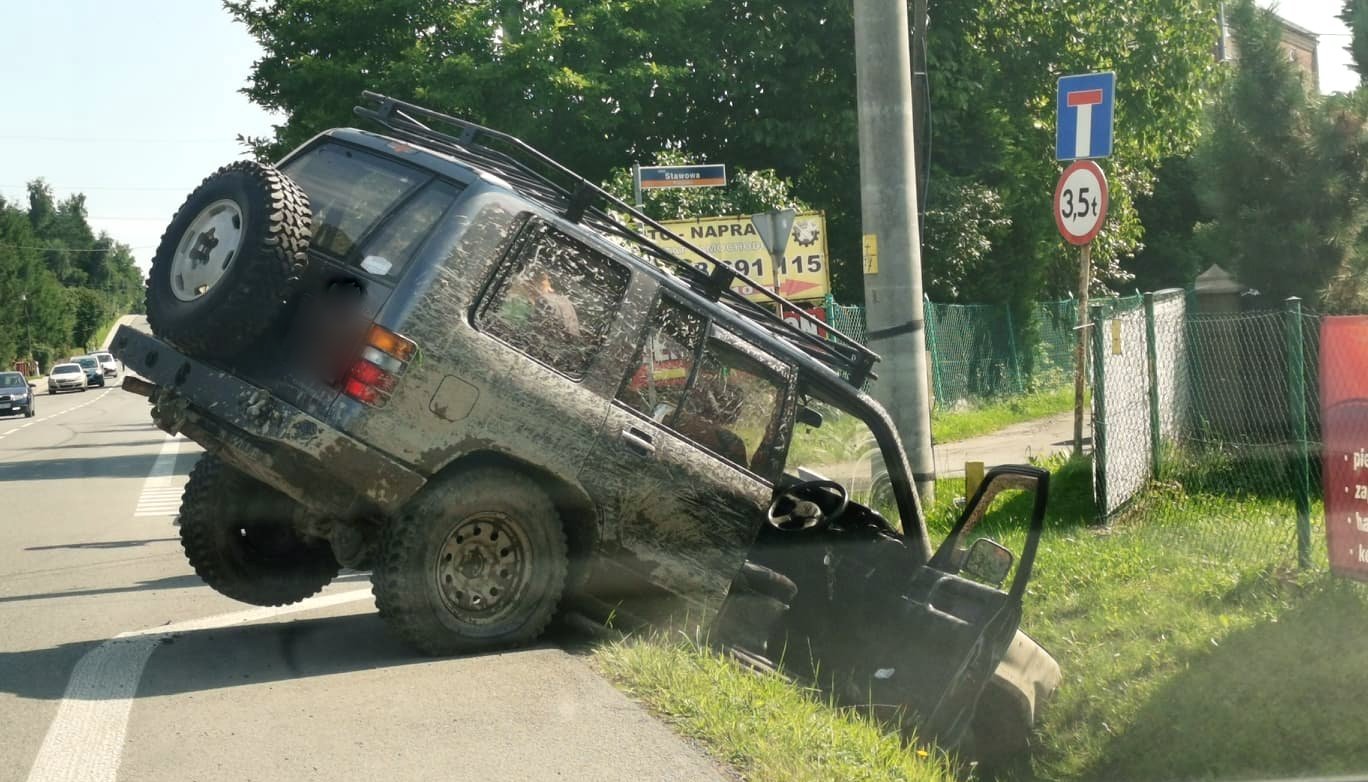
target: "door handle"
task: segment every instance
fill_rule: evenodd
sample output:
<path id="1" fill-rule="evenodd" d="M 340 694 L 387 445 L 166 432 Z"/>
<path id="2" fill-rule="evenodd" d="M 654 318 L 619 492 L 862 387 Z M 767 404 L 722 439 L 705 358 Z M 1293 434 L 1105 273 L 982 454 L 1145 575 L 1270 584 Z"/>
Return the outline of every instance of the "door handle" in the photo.
<path id="1" fill-rule="evenodd" d="M 631 451 L 641 456 L 649 456 L 654 454 L 655 447 L 649 435 L 634 428 L 628 428 L 621 431 L 621 439 Z"/>

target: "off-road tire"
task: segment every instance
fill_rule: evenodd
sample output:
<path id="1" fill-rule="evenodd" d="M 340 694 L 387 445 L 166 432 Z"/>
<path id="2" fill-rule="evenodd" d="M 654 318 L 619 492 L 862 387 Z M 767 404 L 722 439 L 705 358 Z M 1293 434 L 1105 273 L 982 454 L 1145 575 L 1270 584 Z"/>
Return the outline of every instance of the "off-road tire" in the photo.
<path id="1" fill-rule="evenodd" d="M 179 524 L 182 547 L 195 572 L 212 588 L 225 596 L 250 604 L 264 606 L 288 605 L 315 594 L 335 578 L 340 568 L 327 541 L 302 539 L 290 525 L 294 507 L 292 500 L 231 467 L 212 454 L 203 455 L 192 471 L 181 502 Z"/>
<path id="2" fill-rule="evenodd" d="M 448 655 L 496 647 L 522 646 L 537 639 L 554 616 L 566 582 L 568 550 L 563 524 L 551 500 L 531 478 L 508 469 L 485 467 L 459 473 L 431 484 L 383 531 L 380 560 L 372 573 L 373 589 L 380 615 L 400 638 L 428 655 Z M 493 602 L 488 623 L 480 623 L 479 609 L 452 607 L 454 585 L 442 568 L 458 568 L 449 556 L 461 530 L 473 530 L 485 538 L 500 530 L 515 539 L 516 547 L 518 586 L 504 594 L 507 606 Z M 483 519 L 495 527 L 479 530 Z M 499 559 L 489 567 L 501 567 L 507 560 Z M 481 558 L 477 572 L 482 573 L 485 560 Z"/>
<path id="3" fill-rule="evenodd" d="M 223 167 L 205 179 L 178 210 L 161 239 L 151 265 L 146 292 L 146 313 L 152 332 L 192 355 L 214 358 L 237 354 L 270 328 L 307 266 L 311 229 L 311 214 L 307 196 L 289 177 L 272 166 L 251 161 L 238 161 Z M 200 213 L 214 203 L 224 199 L 234 201 L 245 222 L 240 250 L 227 266 L 222 277 L 199 298 L 184 302 L 173 293 L 171 279 L 174 258 L 186 232 Z"/>

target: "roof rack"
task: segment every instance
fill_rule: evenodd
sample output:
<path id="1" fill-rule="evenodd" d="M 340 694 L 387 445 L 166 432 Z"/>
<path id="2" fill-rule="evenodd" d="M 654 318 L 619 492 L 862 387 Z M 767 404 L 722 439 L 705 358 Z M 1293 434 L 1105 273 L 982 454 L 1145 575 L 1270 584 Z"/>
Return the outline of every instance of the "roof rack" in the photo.
<path id="1" fill-rule="evenodd" d="M 355 115 L 379 123 L 401 138 L 429 146 L 505 179 L 523 194 L 559 212 L 572 222 L 581 222 L 606 235 L 623 240 L 685 280 L 712 300 L 723 302 L 775 336 L 783 339 L 832 369 L 858 388 L 876 376 L 872 370 L 879 356 L 854 339 L 811 316 L 801 308 L 666 228 L 656 221 L 516 137 L 477 124 L 366 90 L 361 105 L 354 108 Z M 672 253 L 629 224 L 597 205 L 601 200 L 643 225 L 670 236 L 709 265 L 705 270 Z M 731 286 L 740 279 L 760 294 L 770 306 L 743 296 Z M 784 316 L 791 316 L 828 333 L 827 339 L 791 324 Z M 430 127 L 429 123 L 446 125 L 457 133 L 445 133 Z"/>

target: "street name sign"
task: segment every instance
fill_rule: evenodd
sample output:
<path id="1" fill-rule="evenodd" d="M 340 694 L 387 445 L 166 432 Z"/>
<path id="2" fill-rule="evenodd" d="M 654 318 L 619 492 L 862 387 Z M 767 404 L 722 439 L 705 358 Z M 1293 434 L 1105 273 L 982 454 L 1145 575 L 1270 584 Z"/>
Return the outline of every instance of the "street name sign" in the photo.
<path id="1" fill-rule="evenodd" d="M 725 164 L 701 164 L 697 165 L 663 166 L 642 166 L 638 169 L 641 189 L 704 187 L 717 187 L 726 185 Z"/>

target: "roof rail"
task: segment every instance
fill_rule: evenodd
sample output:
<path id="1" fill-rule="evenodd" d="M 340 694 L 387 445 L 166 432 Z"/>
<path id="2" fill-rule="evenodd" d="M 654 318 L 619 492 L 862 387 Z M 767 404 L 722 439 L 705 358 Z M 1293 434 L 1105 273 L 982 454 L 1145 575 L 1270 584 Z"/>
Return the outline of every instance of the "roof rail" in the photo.
<path id="1" fill-rule="evenodd" d="M 627 242 L 716 302 L 720 300 L 753 322 L 831 368 L 858 389 L 876 376 L 872 370 L 879 356 L 854 339 L 809 315 L 806 311 L 678 235 L 625 202 L 512 135 L 367 90 L 356 108 L 354 114 L 382 125 L 401 138 L 432 147 L 503 178 L 523 194 L 559 212 L 572 222 L 582 222 L 603 234 Z M 628 216 L 638 224 L 675 237 L 676 241 L 707 263 L 708 269 L 701 269 L 669 251 L 598 204 L 602 202 Z M 742 280 L 770 304 L 752 301 L 731 287 L 736 280 Z M 827 339 L 789 323 L 784 316 L 796 316 L 798 320 L 828 333 Z M 430 124 L 443 124 L 456 133 L 437 131 Z"/>

